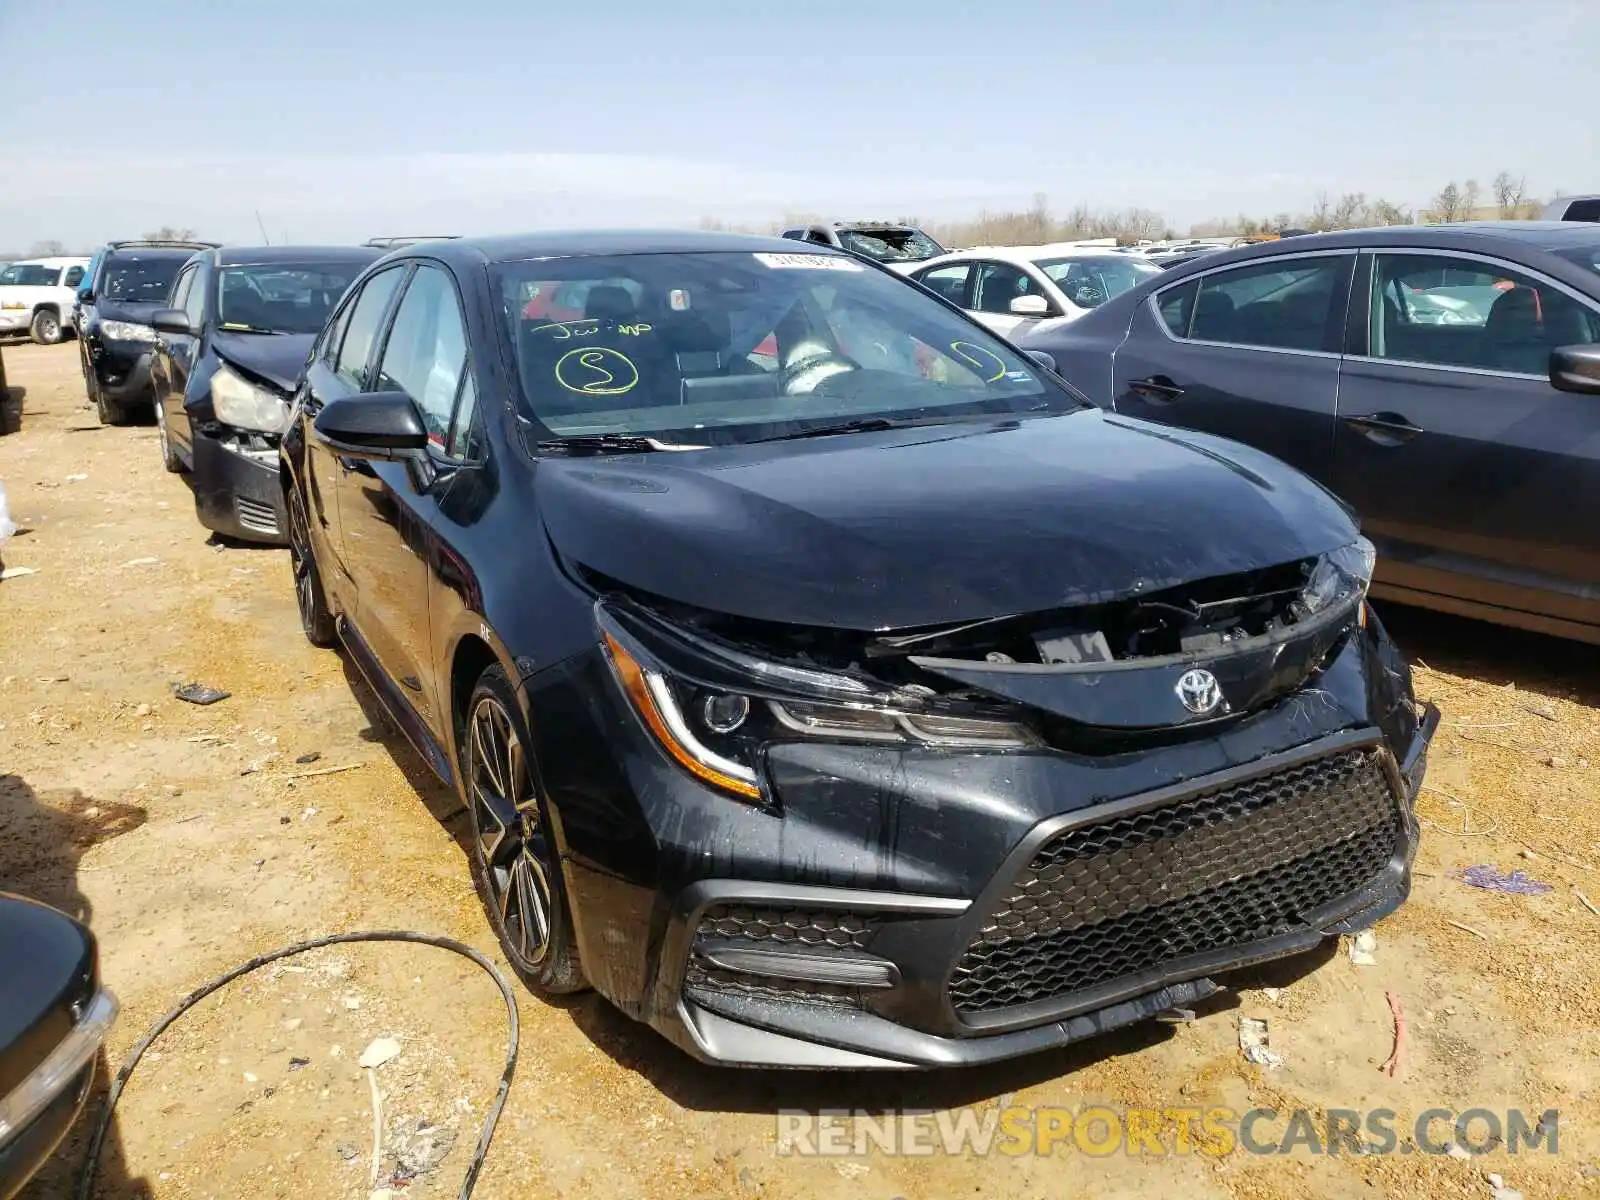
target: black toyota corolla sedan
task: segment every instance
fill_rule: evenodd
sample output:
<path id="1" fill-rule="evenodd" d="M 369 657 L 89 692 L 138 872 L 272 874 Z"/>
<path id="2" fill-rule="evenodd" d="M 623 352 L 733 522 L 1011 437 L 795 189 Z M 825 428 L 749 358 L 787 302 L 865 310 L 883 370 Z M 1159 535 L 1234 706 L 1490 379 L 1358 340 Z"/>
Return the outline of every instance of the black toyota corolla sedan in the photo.
<path id="1" fill-rule="evenodd" d="M 150 371 L 162 459 L 169 471 L 185 473 L 194 493 L 197 517 L 205 528 L 243 540 L 282 545 L 284 524 L 276 478 L 278 441 L 288 417 L 288 404 L 311 346 L 350 281 L 382 252 L 368 247 L 274 246 L 207 250 L 190 258 L 174 281 L 168 307 L 153 314 L 151 322 L 157 335 Z"/>
<path id="2" fill-rule="evenodd" d="M 752 1066 L 900 1067 L 983 1062 L 1055 1046 L 1205 997 L 1227 969 L 1303 950 L 1379 919 L 1406 897 L 1419 828 L 1412 810 L 1436 713 L 1415 704 L 1407 668 L 1364 603 L 1372 548 L 1324 488 L 1257 451 L 1100 412 L 1047 370 L 924 290 L 861 258 L 780 240 L 697 233 L 598 233 L 442 242 L 392 252 L 356 281 L 314 349 L 281 452 L 301 621 L 314 643 L 341 641 L 437 774 L 457 787 L 474 820 L 474 872 L 505 953 L 532 987 L 547 994 L 589 986 L 703 1060 Z"/>

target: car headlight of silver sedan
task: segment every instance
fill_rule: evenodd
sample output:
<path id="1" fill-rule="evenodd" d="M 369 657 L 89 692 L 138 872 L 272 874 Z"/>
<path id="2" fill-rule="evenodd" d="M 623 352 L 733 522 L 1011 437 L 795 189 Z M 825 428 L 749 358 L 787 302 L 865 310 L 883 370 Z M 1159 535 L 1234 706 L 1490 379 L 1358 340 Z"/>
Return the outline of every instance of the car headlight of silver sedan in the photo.
<path id="1" fill-rule="evenodd" d="M 248 380 L 228 366 L 223 364 L 211 379 L 212 406 L 219 422 L 238 428 L 278 434 L 288 426 L 289 409 L 286 400 L 277 392 Z"/>

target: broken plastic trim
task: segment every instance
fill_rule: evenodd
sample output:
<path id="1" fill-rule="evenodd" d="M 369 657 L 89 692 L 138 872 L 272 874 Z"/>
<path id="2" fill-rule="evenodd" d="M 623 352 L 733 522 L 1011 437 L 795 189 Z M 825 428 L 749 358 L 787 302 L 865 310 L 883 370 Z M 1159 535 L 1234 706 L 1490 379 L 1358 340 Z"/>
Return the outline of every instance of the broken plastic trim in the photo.
<path id="1" fill-rule="evenodd" d="M 999 663 L 977 660 L 912 655 L 908 659 L 913 665 L 936 672 L 980 670 L 987 674 L 1097 675 L 1127 671 L 1155 670 L 1184 666 L 1207 666 L 1306 639 L 1319 633 L 1361 621 L 1359 612 L 1366 599 L 1363 592 L 1346 597 L 1332 606 L 1297 623 L 1255 637 L 1235 639 L 1215 647 L 1182 651 L 1168 655 L 1070 663 Z"/>

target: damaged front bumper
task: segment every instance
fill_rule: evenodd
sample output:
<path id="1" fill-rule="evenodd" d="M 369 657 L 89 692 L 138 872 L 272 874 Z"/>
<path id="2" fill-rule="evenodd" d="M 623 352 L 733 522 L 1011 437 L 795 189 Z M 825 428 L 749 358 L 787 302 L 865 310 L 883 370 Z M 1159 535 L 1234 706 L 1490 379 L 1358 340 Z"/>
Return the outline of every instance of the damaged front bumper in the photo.
<path id="1" fill-rule="evenodd" d="M 1405 666 L 1374 619 L 1347 638 L 1309 685 L 1237 719 L 1089 754 L 1053 744 L 1019 751 L 794 741 L 769 746 L 762 761 L 766 804 L 742 804 L 687 777 L 635 719 L 598 656 L 528 681 L 531 721 L 562 850 L 562 868 L 584 971 L 600 992 L 701 1060 L 734 1065 L 905 1068 L 990 1062 L 1065 1044 L 1199 1000 L 1217 990 L 1222 973 L 1301 952 L 1378 920 L 1406 899 L 1419 833 L 1414 807 L 1438 713 L 1415 707 Z M 582 705 L 556 699 L 569 688 L 582 695 Z M 612 765 L 597 773 L 590 749 Z"/>
<path id="2" fill-rule="evenodd" d="M 276 545 L 287 545 L 287 522 L 278 474 L 278 436 L 228 427 L 215 422 L 197 423 L 193 443 L 193 466 L 188 478 L 195 495 L 197 517 L 205 528 L 239 540 Z"/>

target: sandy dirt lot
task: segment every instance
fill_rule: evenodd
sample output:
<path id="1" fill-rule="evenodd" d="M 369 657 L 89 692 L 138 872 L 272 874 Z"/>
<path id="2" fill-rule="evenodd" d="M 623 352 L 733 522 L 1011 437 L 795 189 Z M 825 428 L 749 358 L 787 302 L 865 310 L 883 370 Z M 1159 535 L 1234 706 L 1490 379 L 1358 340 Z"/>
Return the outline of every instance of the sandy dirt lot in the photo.
<path id="1" fill-rule="evenodd" d="M 509 1104 L 476 1194 L 481 1197 L 995 1197 L 1490 1198 L 1489 1171 L 1529 1199 L 1600 1194 L 1600 918 L 1578 895 L 1600 904 L 1600 654 L 1590 649 L 1400 610 L 1385 611 L 1418 666 L 1418 689 L 1446 712 L 1421 810 L 1427 829 L 1413 900 L 1377 930 L 1376 965 L 1355 965 L 1344 948 L 1251 977 L 1206 1005 L 1191 1024 L 1151 1024 L 1063 1052 L 990 1069 L 898 1077 L 727 1072 L 700 1067 L 589 995 L 554 1007 L 521 992 L 521 1059 Z M 100 938 L 104 975 L 125 1006 L 107 1055 L 115 1065 L 153 1020 L 194 987 L 248 957 L 324 932 L 399 926 L 449 934 L 499 956 L 469 882 L 460 804 L 431 778 L 339 654 L 312 650 L 299 635 L 284 552 L 213 544 L 195 522 L 184 481 L 161 471 L 153 428 L 101 429 L 85 404 L 75 345 L 4 347 L 12 387 L 24 390 L 21 432 L 0 440 L 0 474 L 22 533 L 4 547 L 4 564 L 37 569 L 0 584 L 0 885 L 81 913 Z M 380 1181 L 406 1197 L 454 1196 L 502 1067 L 506 1025 L 495 988 L 465 959 L 420 947 L 358 946 L 318 952 L 247 977 L 202 1004 L 161 1040 L 126 1092 L 101 1168 L 100 1196 L 363 1198 L 371 1193 L 373 1126 L 367 1081 L 355 1060 L 375 1037 L 398 1039 L 401 1053 L 381 1069 Z M 1395 1108 L 1402 1124 L 1426 1108 L 1560 1110 L 1559 1154 L 1313 1156 L 1085 1154 L 1066 1143 L 1052 1155 L 804 1158 L 779 1154 L 778 1108 L 992 1110 L 1004 1095 L 1025 1106 Z M 1552 889 L 1533 897 L 1465 887 L 1450 872 L 1476 863 L 1523 870 Z M 1239 1017 L 1265 1017 L 1285 1065 L 1268 1070 L 1244 1061 L 1237 1047 Z M 1400 997 L 1409 1021 L 1409 1063 L 1398 1079 L 1379 1073 L 1393 1036 L 1386 991 Z M 80 1134 L 28 1198 L 66 1197 L 82 1150 Z M 177 702 L 170 686 L 193 679 L 232 692 L 211 708 Z"/>

